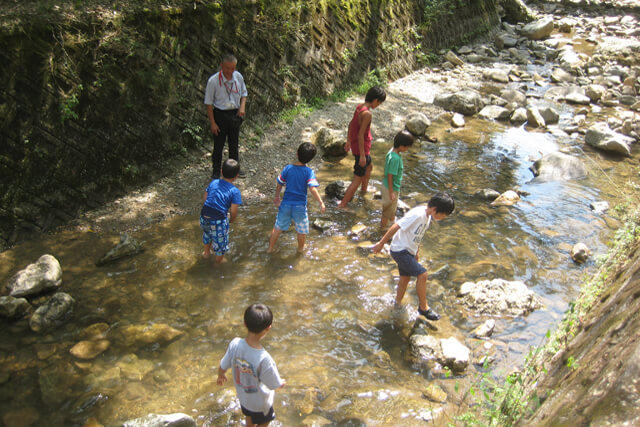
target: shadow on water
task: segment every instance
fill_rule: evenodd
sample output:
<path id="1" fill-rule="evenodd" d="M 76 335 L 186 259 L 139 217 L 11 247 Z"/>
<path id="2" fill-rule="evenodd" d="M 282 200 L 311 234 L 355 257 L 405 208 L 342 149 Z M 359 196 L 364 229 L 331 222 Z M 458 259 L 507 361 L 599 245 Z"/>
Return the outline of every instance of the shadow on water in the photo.
<path id="1" fill-rule="evenodd" d="M 264 342 L 289 385 L 277 393 L 276 408 L 281 425 L 298 425 L 308 416 L 321 416 L 336 425 L 412 425 L 444 410 L 455 414 L 455 404 L 436 404 L 423 398 L 423 390 L 433 380 L 455 396 L 451 380 L 411 361 L 407 344 L 415 319 L 416 294 L 411 282 L 402 308 L 393 309 L 397 271 L 390 257 L 373 255 L 361 247 L 379 239 L 380 202 L 370 193 L 351 202 L 349 212 L 338 212 L 330 202 L 324 215 L 310 200 L 310 221 L 319 218 L 335 222 L 332 233 L 310 232 L 304 257 L 296 255 L 295 232 L 282 233 L 278 254 L 265 253 L 277 209 L 266 201 L 243 206 L 237 223 L 232 225 L 230 262 L 219 266 L 200 258 L 201 236 L 196 217 L 179 217 L 134 234 L 145 245 L 144 253 L 98 269 L 93 263 L 118 241 L 117 236 L 64 232 L 23 244 L 1 254 L 0 275 L 4 280 L 46 252 L 56 256 L 64 269 L 62 289 L 77 300 L 72 321 L 55 331 L 41 336 L 31 333 L 26 322 L 2 323 L 0 330 L 0 364 L 2 368 L 0 404 L 1 412 L 24 413 L 56 425 L 70 425 L 94 417 L 106 426 L 151 413 L 186 412 L 195 417 L 200 425 L 226 425 L 240 422 L 232 388 L 215 386 L 216 369 L 230 339 L 244 334 L 242 314 L 248 304 L 259 301 L 269 304 L 275 315 L 273 327 Z M 580 276 L 595 270 L 593 261 L 579 267 L 570 262 L 569 251 L 574 242 L 583 241 L 596 253 L 603 253 L 615 222 L 608 214 L 597 215 L 588 207 L 592 201 L 607 200 L 613 207 L 632 166 L 579 149 L 572 140 L 471 120 L 463 130 L 450 132 L 433 124 L 440 143 L 421 143 L 405 155 L 405 171 L 401 199 L 412 205 L 426 202 L 431 194 L 446 189 L 456 198 L 456 213 L 429 229 L 422 243 L 421 258 L 431 272 L 448 265 L 448 274 L 429 281 L 428 300 L 443 316 L 434 335 L 445 338 L 454 336 L 474 350 L 481 344 L 468 333 L 483 320 L 462 310 L 455 291 L 464 281 L 497 278 L 522 280 L 544 300 L 545 308 L 524 318 L 498 319 L 492 342 L 498 350 L 492 373 L 504 376 L 558 322 L 569 301 L 575 297 Z M 128 325 L 165 324 L 182 332 L 182 337 L 169 343 L 134 346 L 114 337 L 108 350 L 91 361 L 74 359 L 68 350 L 82 338 L 84 329 L 100 321 L 107 324 L 111 332 Z M 582 159 L 589 171 L 589 178 L 568 182 L 536 182 L 528 168 L 534 159 L 561 148 Z M 513 207 L 494 207 L 474 194 L 486 187 L 501 192 L 518 187 L 528 194 Z M 325 164 L 316 172 L 322 185 L 351 177 L 352 158 L 331 165 Z M 380 186 L 383 158 L 391 142 L 375 143 L 373 187 Z M 360 233 L 350 231 L 359 222 L 367 227 Z M 468 381 L 471 376 L 461 376 L 456 381 Z"/>

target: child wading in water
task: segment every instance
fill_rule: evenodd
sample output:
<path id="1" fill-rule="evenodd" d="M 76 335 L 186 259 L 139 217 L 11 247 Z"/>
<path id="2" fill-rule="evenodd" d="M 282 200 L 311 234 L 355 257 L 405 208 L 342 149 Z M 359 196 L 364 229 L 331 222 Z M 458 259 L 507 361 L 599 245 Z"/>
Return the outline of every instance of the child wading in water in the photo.
<path id="1" fill-rule="evenodd" d="M 355 193 L 358 187 L 361 186 L 361 192 L 366 193 L 368 188 L 368 184 L 372 169 L 372 164 L 370 154 L 372 136 L 370 130 L 372 115 L 371 110 L 375 109 L 385 101 L 386 97 L 386 92 L 381 87 L 375 86 L 370 88 L 365 97 L 365 102 L 357 106 L 352 119 L 349 125 L 348 131 L 347 142 L 345 146 L 346 151 L 351 150 L 354 155 L 355 160 L 354 165 L 354 176 L 352 181 L 345 193 L 345 195 L 337 207 L 341 209 L 345 208 Z"/>
<path id="2" fill-rule="evenodd" d="M 440 315 L 427 305 L 426 292 L 427 271 L 418 261 L 419 245 L 425 232 L 429 227 L 432 220 L 439 221 L 445 218 L 452 213 L 455 207 L 454 201 L 447 193 L 439 192 L 428 201 L 427 206 L 418 206 L 408 211 L 404 217 L 391 226 L 381 239 L 372 249 L 374 253 L 380 252 L 387 241 L 393 237 L 390 248 L 391 256 L 398 265 L 399 279 L 395 301 L 396 305 L 400 304 L 404 296 L 411 277 L 417 277 L 416 284 L 416 291 L 419 301 L 418 314 L 430 320 L 440 320 Z"/>
<path id="3" fill-rule="evenodd" d="M 223 179 L 213 179 L 205 191 L 203 198 L 203 205 L 200 217 L 200 225 L 203 231 L 203 238 L 204 250 L 202 254 L 203 258 L 209 258 L 212 247 L 214 249 L 216 263 L 226 262 L 224 255 L 229 249 L 229 224 L 234 222 L 237 216 L 239 207 L 242 203 L 240 191 L 232 184 L 236 179 L 240 170 L 237 160 L 229 159 L 224 162 L 222 169 Z"/>
<path id="4" fill-rule="evenodd" d="M 312 169 L 306 166 L 316 155 L 316 146 L 306 141 L 299 146 L 297 152 L 298 161 L 285 167 L 278 177 L 274 201 L 275 205 L 279 207 L 275 225 L 270 236 L 269 245 L 267 252 L 271 253 L 275 252 L 275 245 L 281 233 L 287 230 L 293 220 L 297 235 L 298 246 L 297 252 L 302 254 L 309 229 L 309 223 L 307 211 L 307 188 L 320 205 L 321 212 L 325 212 L 325 206 L 317 189 L 319 185 Z M 286 187 L 282 201 L 279 197 L 283 186 Z"/>
<path id="5" fill-rule="evenodd" d="M 388 222 L 394 223 L 397 206 L 403 175 L 403 161 L 400 153 L 406 152 L 414 142 L 414 136 L 409 132 L 405 130 L 397 133 L 394 139 L 394 147 L 386 154 L 382 192 L 382 216 L 380 226 L 381 230 L 385 229 Z"/>
<path id="6" fill-rule="evenodd" d="M 233 378 L 242 413 L 246 416 L 246 427 L 267 426 L 275 417 L 273 405 L 275 390 L 284 386 L 285 382 L 280 376 L 274 360 L 262 346 L 260 342 L 266 335 L 271 328 L 273 317 L 272 313 L 268 306 L 261 304 L 253 304 L 244 311 L 244 323 L 248 330 L 245 339 L 237 337 L 231 341 L 225 354 L 220 363 L 218 373 L 217 384 L 222 385 L 227 381 L 226 370 L 232 369 Z"/>

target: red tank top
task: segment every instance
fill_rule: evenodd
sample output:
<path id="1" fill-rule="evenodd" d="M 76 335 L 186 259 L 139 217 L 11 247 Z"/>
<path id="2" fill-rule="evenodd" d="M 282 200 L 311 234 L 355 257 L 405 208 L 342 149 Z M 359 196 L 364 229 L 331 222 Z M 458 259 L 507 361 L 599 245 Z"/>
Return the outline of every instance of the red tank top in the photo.
<path id="1" fill-rule="evenodd" d="M 360 129 L 359 119 L 359 114 L 363 111 L 369 111 L 369 108 L 364 105 L 366 104 L 360 104 L 356 109 L 354 113 L 353 117 L 349 125 L 348 132 L 348 141 L 350 144 L 351 150 L 354 155 L 360 155 L 358 143 L 358 136 Z M 364 155 L 369 155 L 371 146 L 372 136 L 370 130 L 370 121 L 365 131 L 364 140 Z"/>

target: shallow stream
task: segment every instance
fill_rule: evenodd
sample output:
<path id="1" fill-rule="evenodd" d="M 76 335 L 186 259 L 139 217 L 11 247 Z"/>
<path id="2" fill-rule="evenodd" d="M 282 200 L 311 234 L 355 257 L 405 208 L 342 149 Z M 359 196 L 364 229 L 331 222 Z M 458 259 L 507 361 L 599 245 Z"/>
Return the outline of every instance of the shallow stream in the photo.
<path id="1" fill-rule="evenodd" d="M 196 216 L 177 217 L 132 235 L 146 248 L 142 254 L 102 268 L 93 263 L 118 241 L 118 236 L 93 233 L 63 232 L 20 245 L 0 255 L 0 276 L 5 284 L 9 277 L 46 252 L 55 256 L 63 267 L 63 289 L 77 300 L 72 321 L 44 337 L 31 332 L 26 322 L 0 324 L 0 413 L 34 420 L 33 425 L 82 425 L 91 418 L 108 427 L 150 413 L 186 412 L 203 425 L 225 425 L 241 419 L 232 386 L 221 388 L 214 383 L 218 364 L 231 338 L 245 334 L 241 315 L 248 304 L 259 301 L 270 305 L 276 319 L 263 344 L 275 359 L 288 386 L 276 393 L 277 425 L 299 425 L 325 419 L 337 425 L 416 425 L 416 420 L 435 418 L 437 424 L 446 424 L 462 410 L 457 405 L 480 368 L 470 367 L 465 375 L 450 377 L 442 371 L 429 371 L 408 359 L 408 337 L 415 319 L 416 295 L 411 283 L 402 310 L 392 310 L 398 271 L 389 256 L 373 256 L 365 247 L 379 238 L 380 201 L 373 198 L 373 191 L 364 196 L 358 194 L 345 213 L 329 202 L 326 214 L 320 214 L 314 200 L 309 201 L 311 219 L 333 220 L 335 226 L 327 232 L 311 231 L 304 256 L 296 256 L 295 233 L 284 233 L 279 240 L 279 252 L 271 256 L 266 253 L 268 237 L 277 213 L 269 199 L 242 206 L 238 222 L 232 226 L 230 261 L 220 267 L 200 258 L 201 236 Z M 593 259 L 581 266 L 572 263 L 568 252 L 575 243 L 584 242 L 596 254 L 602 254 L 618 223 L 610 212 L 600 215 L 589 209 L 592 202 L 607 201 L 612 207 L 619 203 L 628 180 L 637 177 L 637 161 L 610 158 L 588 150 L 574 139 L 468 119 L 466 127 L 455 132 L 435 123 L 429 132 L 440 142 L 416 144 L 405 156 L 405 171 L 401 199 L 411 205 L 425 203 L 434 192 L 446 189 L 456 200 L 456 212 L 431 228 L 422 242 L 421 259 L 432 272 L 447 264 L 450 270 L 446 277 L 428 281 L 428 300 L 443 317 L 438 323 L 437 337 L 456 337 L 474 351 L 483 343 L 470 338 L 470 331 L 483 320 L 463 310 L 455 295 L 462 282 L 496 278 L 524 281 L 544 302 L 545 308 L 522 318 L 498 318 L 492 341 L 497 359 L 489 368 L 492 376 L 501 377 L 523 361 L 531 346 L 540 344 L 548 330 L 554 327 L 579 290 L 579 282 L 596 268 Z M 110 348 L 92 361 L 75 360 L 68 350 L 82 338 L 85 327 L 105 322 L 111 329 L 130 324 L 167 324 L 185 334 L 168 345 L 130 346 L 113 339 Z M 528 168 L 536 157 L 560 149 L 581 158 L 589 171 L 588 179 L 569 182 L 535 182 Z M 494 207 L 474 195 L 478 189 L 492 188 L 501 192 L 518 187 L 529 194 L 513 207 Z M 349 157 L 338 164 L 323 162 L 316 172 L 322 188 L 332 180 L 351 178 L 352 161 Z M 379 185 L 385 153 L 391 141 L 373 143 L 374 186 Z M 450 395 L 446 404 L 424 400 L 423 390 L 434 381 Z M 358 223 L 367 227 L 362 232 L 351 232 Z"/>

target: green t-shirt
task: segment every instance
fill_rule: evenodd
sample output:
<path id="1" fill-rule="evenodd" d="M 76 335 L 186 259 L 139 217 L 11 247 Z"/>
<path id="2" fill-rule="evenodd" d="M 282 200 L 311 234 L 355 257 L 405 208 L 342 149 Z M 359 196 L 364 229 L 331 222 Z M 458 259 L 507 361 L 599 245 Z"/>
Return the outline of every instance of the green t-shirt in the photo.
<path id="1" fill-rule="evenodd" d="M 388 188 L 388 181 L 387 177 L 389 173 L 393 175 L 393 191 L 398 192 L 400 189 L 402 180 L 403 172 L 403 162 L 401 156 L 397 153 L 391 150 L 386 154 L 384 173 L 384 177 L 383 182 L 384 186 Z"/>

